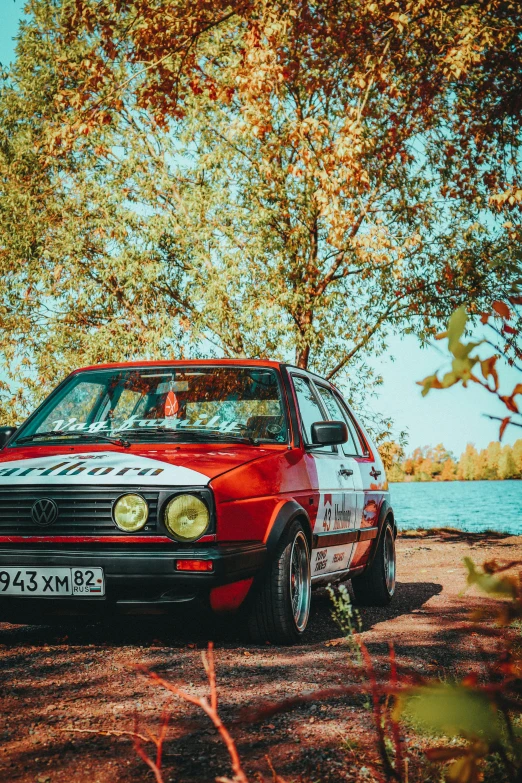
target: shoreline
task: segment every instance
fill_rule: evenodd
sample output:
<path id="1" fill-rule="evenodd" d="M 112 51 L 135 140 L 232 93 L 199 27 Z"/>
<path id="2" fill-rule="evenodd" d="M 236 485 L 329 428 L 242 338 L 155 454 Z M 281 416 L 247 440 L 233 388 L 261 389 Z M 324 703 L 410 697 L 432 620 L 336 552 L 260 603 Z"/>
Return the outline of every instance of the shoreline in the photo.
<path id="1" fill-rule="evenodd" d="M 390 501 L 395 513 L 398 526 L 402 532 L 426 529 L 452 529 L 467 533 L 482 534 L 492 531 L 498 534 L 509 535 L 522 535 L 522 483 L 517 480 L 506 479 L 497 481 L 487 480 L 452 482 L 452 486 L 434 488 L 431 482 L 406 482 L 418 484 L 417 488 L 404 489 L 405 482 L 389 482 Z"/>
<path id="2" fill-rule="evenodd" d="M 388 484 L 400 485 L 407 484 L 474 484 L 483 483 L 487 484 L 498 483 L 505 483 L 512 482 L 517 483 L 522 482 L 522 478 L 494 479 L 447 479 L 449 480 L 433 479 L 426 480 L 422 479 L 416 479 L 408 477 L 402 481 L 393 481 L 389 480 Z"/>
<path id="3" fill-rule="evenodd" d="M 398 538 L 405 539 L 421 539 L 430 538 L 449 543 L 461 541 L 465 541 L 469 543 L 473 543 L 502 541 L 508 538 L 519 538 L 522 549 L 522 533 L 516 534 L 492 530 L 488 530 L 479 532 L 470 532 L 451 527 L 435 527 L 433 528 L 418 528 L 398 530 Z"/>

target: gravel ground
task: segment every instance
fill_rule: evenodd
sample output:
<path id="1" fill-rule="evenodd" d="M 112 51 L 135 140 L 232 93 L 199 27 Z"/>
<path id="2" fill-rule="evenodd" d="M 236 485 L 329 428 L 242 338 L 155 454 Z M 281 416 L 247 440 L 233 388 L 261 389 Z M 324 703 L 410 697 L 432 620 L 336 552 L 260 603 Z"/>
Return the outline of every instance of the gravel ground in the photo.
<path id="1" fill-rule="evenodd" d="M 221 621 L 211 628 L 192 617 L 181 617 L 178 622 L 131 618 L 122 623 L 57 627 L 0 624 L 0 780 L 28 783 L 131 783 L 153 780 L 153 775 L 135 753 L 129 736 L 100 736 L 96 731 L 118 732 L 156 730 L 163 707 L 171 709 L 172 720 L 164 755 L 164 780 L 182 783 L 213 780 L 217 775 L 231 775 L 227 754 L 211 724 L 195 707 L 177 701 L 135 671 L 135 664 L 143 664 L 196 695 L 205 692 L 205 678 L 201 663 L 201 651 L 210 637 L 215 641 L 222 716 L 236 740 L 248 774 L 269 777 L 267 754 L 281 775 L 306 781 L 373 780 L 377 765 L 373 748 L 372 715 L 361 696 L 339 699 L 323 704 L 306 704 L 260 723 L 250 724 L 238 719 L 263 702 L 299 695 L 305 691 L 350 683 L 355 677 L 348 644 L 331 619 L 329 598 L 324 590 L 314 593 L 311 621 L 305 644 L 292 648 L 248 645 L 235 623 Z M 389 642 L 393 640 L 400 669 L 444 677 L 481 671 L 483 653 L 470 629 L 468 611 L 484 605 L 484 599 L 472 591 L 461 596 L 464 585 L 463 557 L 470 554 L 477 563 L 490 558 L 522 558 L 522 537 L 439 533 L 418 537 L 403 537 L 398 540 L 398 586 L 395 600 L 388 609 L 361 609 L 362 635 L 378 671 L 387 672 Z M 413 758 L 416 739 L 405 735 Z"/>

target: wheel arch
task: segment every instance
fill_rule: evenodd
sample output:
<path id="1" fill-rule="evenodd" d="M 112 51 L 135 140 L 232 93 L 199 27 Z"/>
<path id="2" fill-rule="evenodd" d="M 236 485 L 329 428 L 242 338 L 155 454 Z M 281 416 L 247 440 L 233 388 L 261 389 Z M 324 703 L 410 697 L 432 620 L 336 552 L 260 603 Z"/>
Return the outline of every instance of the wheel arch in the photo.
<path id="1" fill-rule="evenodd" d="M 293 549 L 290 545 L 297 531 L 302 540 L 301 527 L 310 546 L 312 538 L 312 527 L 307 511 L 296 501 L 282 498 L 275 509 L 269 523 L 265 544 L 267 549 L 267 556 L 263 569 L 257 573 L 245 606 L 248 624 L 252 638 L 259 642 L 268 641 L 278 644 L 291 644 L 299 640 L 305 628 L 309 613 L 311 583 L 309 579 L 306 583 L 306 600 L 299 610 L 297 618 L 292 593 L 294 582 L 292 575 Z M 300 617 L 302 621 L 301 626 L 297 625 Z M 297 594 L 301 597 L 301 589 Z M 302 611 L 307 613 L 301 616 Z"/>
<path id="2" fill-rule="evenodd" d="M 289 500 L 279 509 L 272 524 L 266 541 L 267 555 L 267 560 L 270 560 L 276 550 L 278 544 L 282 537 L 294 522 L 298 520 L 302 522 L 307 539 L 310 551 L 312 550 L 312 525 L 308 514 L 304 507 L 294 500 Z"/>
<path id="3" fill-rule="evenodd" d="M 366 565 L 365 570 L 370 567 L 376 555 L 383 532 L 387 521 L 391 521 L 394 533 L 394 539 L 397 535 L 397 529 L 394 512 L 392 507 L 388 501 L 384 499 L 380 510 L 378 522 L 378 532 L 377 536 L 374 540 L 374 545 L 370 556 Z"/>

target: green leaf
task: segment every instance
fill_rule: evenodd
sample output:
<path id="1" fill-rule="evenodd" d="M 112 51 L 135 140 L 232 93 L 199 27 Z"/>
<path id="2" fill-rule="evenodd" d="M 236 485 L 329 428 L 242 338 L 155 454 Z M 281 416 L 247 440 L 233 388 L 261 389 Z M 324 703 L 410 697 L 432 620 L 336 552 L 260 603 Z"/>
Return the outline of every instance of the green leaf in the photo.
<path id="1" fill-rule="evenodd" d="M 448 334 L 448 346 L 450 351 L 455 355 L 455 350 L 458 349 L 460 338 L 464 332 L 467 320 L 467 315 L 465 307 L 463 305 L 454 311 L 449 320 L 447 332 Z"/>
<path id="2" fill-rule="evenodd" d="M 408 719 L 430 734 L 483 739 L 489 742 L 497 740 L 501 735 L 501 723 L 495 705 L 482 693 L 460 685 L 444 683 L 415 688 L 399 696 L 396 708 L 396 716 Z"/>
<path id="3" fill-rule="evenodd" d="M 445 373 L 442 379 L 441 383 L 443 388 L 447 388 L 453 385 L 459 381 L 459 375 L 452 371 Z"/>
<path id="4" fill-rule="evenodd" d="M 436 374 L 431 375 L 427 377 L 421 381 L 418 381 L 417 384 L 423 386 L 422 393 L 421 391 L 422 396 L 426 396 L 431 388 L 442 388 L 440 381 L 438 379 Z"/>
<path id="5" fill-rule="evenodd" d="M 491 595 L 502 596 L 514 598 L 516 595 L 516 584 L 508 577 L 496 577 L 490 574 L 478 570 L 470 557 L 464 557 L 464 563 L 468 571 L 467 580 L 467 585 L 470 586 L 476 585 L 484 592 Z"/>
<path id="6" fill-rule="evenodd" d="M 480 768 L 478 764 L 478 759 L 472 754 L 468 755 L 455 761 L 448 769 L 446 776 L 448 783 L 478 783 L 483 779 Z"/>
<path id="7" fill-rule="evenodd" d="M 453 372 L 457 375 L 459 379 L 465 380 L 469 380 L 473 367 L 477 362 L 479 358 L 473 357 L 465 357 L 463 358 L 455 358 L 452 362 L 452 368 Z"/>
<path id="8" fill-rule="evenodd" d="M 484 341 L 480 341 L 476 342 L 463 343 L 459 342 L 456 343 L 452 352 L 456 359 L 463 359 L 467 357 L 474 348 L 481 344 Z M 478 361 L 478 357 L 474 358 L 474 362 Z"/>

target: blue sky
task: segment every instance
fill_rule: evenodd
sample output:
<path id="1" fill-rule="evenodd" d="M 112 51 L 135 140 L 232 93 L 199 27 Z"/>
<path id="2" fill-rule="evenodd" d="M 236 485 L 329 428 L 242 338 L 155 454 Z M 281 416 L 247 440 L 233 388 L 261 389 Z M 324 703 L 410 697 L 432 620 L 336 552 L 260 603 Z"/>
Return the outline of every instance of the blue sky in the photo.
<path id="1" fill-rule="evenodd" d="M 498 436 L 498 422 L 489 421 L 483 414 L 505 416 L 505 408 L 491 396 L 473 384 L 466 390 L 458 387 L 443 391 L 431 391 L 425 399 L 421 397 L 420 387 L 415 383 L 444 365 L 445 359 L 438 347 L 430 346 L 422 348 L 414 336 L 395 337 L 391 338 L 388 352 L 374 364 L 385 379 L 377 400 L 372 401 L 371 406 L 394 418 L 397 431 L 408 430 L 410 447 L 441 443 L 458 455 L 464 449 L 467 442 L 472 442 L 481 449 Z M 5 65 L 14 58 L 14 40 L 23 7 L 21 0 L 0 0 L 0 61 Z M 509 391 L 519 379 L 513 370 L 504 374 L 505 392 Z M 522 430 L 513 427 L 506 432 L 503 442 L 512 442 L 522 435 Z"/>
<path id="2" fill-rule="evenodd" d="M 390 342 L 390 350 L 376 366 L 382 375 L 384 382 L 379 393 L 379 401 L 374 405 L 394 419 L 397 429 L 408 429 L 410 446 L 442 443 L 458 456 L 469 441 L 482 449 L 492 440 L 497 440 L 499 423 L 485 418 L 484 413 L 503 417 L 507 415 L 505 407 L 493 396 L 472 383 L 464 390 L 460 385 L 442 391 L 433 389 L 425 398 L 421 397 L 421 387 L 415 383 L 440 368 L 448 369 L 446 354 L 440 352 L 439 346 L 422 348 L 417 338 L 408 335 L 402 338 L 394 337 Z M 507 368 L 501 378 L 504 393 L 509 393 L 517 382 L 522 380 L 514 370 Z M 522 428 L 510 427 L 505 433 L 502 443 L 511 443 L 522 436 Z M 441 349 L 445 348 L 446 340 L 439 345 Z"/>
<path id="3" fill-rule="evenodd" d="M 5 65 L 12 59 L 14 43 L 13 38 L 16 34 L 19 20 L 22 12 L 23 4 L 20 0 L 0 0 L 0 61 Z"/>

